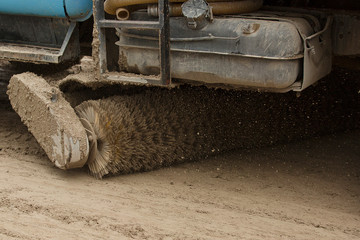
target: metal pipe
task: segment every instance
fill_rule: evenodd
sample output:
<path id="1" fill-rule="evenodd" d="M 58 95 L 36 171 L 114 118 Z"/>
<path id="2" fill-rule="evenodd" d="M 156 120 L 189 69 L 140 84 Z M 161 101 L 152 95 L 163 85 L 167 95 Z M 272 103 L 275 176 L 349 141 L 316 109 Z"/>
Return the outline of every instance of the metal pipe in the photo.
<path id="1" fill-rule="evenodd" d="M 14 0 L 10 1 L 0 1 L 0 13 L 4 14 L 19 15 L 39 16 L 43 17 L 66 18 L 76 21 L 84 21 L 89 18 L 92 14 L 92 0 L 51 0 L 53 1 L 45 0 Z"/>

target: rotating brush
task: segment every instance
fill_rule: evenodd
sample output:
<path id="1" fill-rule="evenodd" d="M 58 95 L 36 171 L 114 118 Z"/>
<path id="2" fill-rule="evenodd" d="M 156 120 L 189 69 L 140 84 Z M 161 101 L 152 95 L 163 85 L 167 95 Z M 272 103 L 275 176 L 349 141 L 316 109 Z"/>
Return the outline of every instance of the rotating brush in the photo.
<path id="1" fill-rule="evenodd" d="M 161 166 L 167 166 L 179 162 L 196 159 L 200 156 L 204 156 L 214 152 L 213 146 L 218 139 L 217 128 L 211 128 L 208 123 L 212 111 L 207 106 L 192 98 L 193 102 L 184 95 L 175 94 L 171 91 L 158 90 L 130 96 L 116 96 L 100 100 L 91 100 L 83 103 L 76 107 L 76 111 L 87 132 L 90 145 L 90 151 L 87 164 L 91 174 L 98 178 L 108 174 L 127 173 L 152 170 Z"/>
<path id="2" fill-rule="evenodd" d="M 358 98 L 351 92 L 346 95 L 350 102 L 337 101 L 340 96 L 344 96 L 344 89 L 335 81 L 328 80 L 326 84 L 307 90 L 299 97 L 293 92 L 284 94 L 218 90 L 195 87 L 186 87 L 169 90 L 170 89 L 151 88 L 142 93 L 130 95 L 113 96 L 105 99 L 88 101 L 78 105 L 75 109 L 88 134 L 90 149 L 89 157 L 87 163 L 90 173 L 97 178 L 101 178 L 106 175 L 121 174 L 150 170 L 177 163 L 205 158 L 216 153 L 238 148 L 249 148 L 265 146 L 280 142 L 286 142 L 323 133 L 329 133 L 347 127 L 357 125 L 347 117 L 352 106 L 358 104 Z"/>

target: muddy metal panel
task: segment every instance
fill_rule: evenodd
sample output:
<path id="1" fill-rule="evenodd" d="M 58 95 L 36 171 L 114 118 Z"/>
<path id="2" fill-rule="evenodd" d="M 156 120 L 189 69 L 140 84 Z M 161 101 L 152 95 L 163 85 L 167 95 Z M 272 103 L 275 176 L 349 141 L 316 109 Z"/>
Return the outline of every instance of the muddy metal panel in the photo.
<path id="1" fill-rule="evenodd" d="M 43 63 L 58 63 L 63 61 L 76 59 L 80 53 L 80 49 L 78 37 L 78 29 L 76 26 L 76 22 L 69 22 L 67 19 L 42 17 L 0 14 L 0 59 L 5 59 L 15 61 L 21 61 Z"/>
<path id="2" fill-rule="evenodd" d="M 62 43 L 64 40 L 67 31 L 70 25 L 70 23 L 65 19 L 56 18 L 56 19 L 41 17 L 23 16 L 0 14 L 0 41 L 3 42 L 14 43 L 35 44 L 40 46 L 53 47 L 61 47 Z"/>
<path id="3" fill-rule="evenodd" d="M 249 87 L 270 88 L 286 88 L 294 83 L 301 69 L 301 61 L 298 59 L 288 60 L 285 65 L 283 60 L 259 58 L 248 58 L 235 55 L 185 51 L 171 50 L 171 66 L 173 78 L 183 79 L 212 84 L 240 85 Z M 128 71 L 148 75 L 153 75 L 158 74 L 159 70 L 158 54 L 154 53 L 158 50 L 154 48 L 128 47 L 121 47 L 122 59 L 126 60 L 120 65 Z"/>
<path id="4" fill-rule="evenodd" d="M 300 91 L 306 88 L 325 76 L 331 72 L 332 66 L 332 50 L 331 31 L 332 17 L 328 17 L 324 28 L 320 31 L 310 36 L 305 38 L 304 47 L 305 48 L 304 55 L 303 79 L 302 84 L 300 89 L 293 89 L 296 91 Z"/>
<path id="5" fill-rule="evenodd" d="M 271 16 L 267 13 L 263 15 L 259 14 L 255 16 L 233 16 L 217 18 L 201 30 L 195 31 L 187 28 L 186 21 L 182 18 L 171 18 L 171 61 L 172 77 L 182 79 L 214 84 L 223 84 L 250 87 L 278 91 L 286 91 L 300 88 L 302 74 L 305 45 L 305 38 L 311 36 L 316 33 L 314 25 L 304 18 L 290 16 L 279 17 L 275 15 Z M 120 66 L 123 70 L 150 75 L 159 73 L 159 64 L 157 51 L 158 45 L 156 38 L 156 32 L 149 30 L 122 30 L 120 32 L 120 40 L 118 44 L 120 48 Z"/>

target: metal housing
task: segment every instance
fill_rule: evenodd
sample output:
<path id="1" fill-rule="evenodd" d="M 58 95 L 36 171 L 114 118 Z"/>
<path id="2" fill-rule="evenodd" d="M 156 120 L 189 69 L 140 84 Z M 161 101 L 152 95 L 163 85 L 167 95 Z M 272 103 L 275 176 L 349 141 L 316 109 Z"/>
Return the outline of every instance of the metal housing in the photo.
<path id="1" fill-rule="evenodd" d="M 323 27 L 317 18 L 311 15 L 298 16 L 300 14 L 266 12 L 243 15 L 222 17 L 215 18 L 213 22 L 202 29 L 194 31 L 188 28 L 185 19 L 179 18 L 170 18 L 171 52 L 171 76 L 174 78 L 211 84 L 223 84 L 235 87 L 248 87 L 281 92 L 292 90 L 300 91 L 330 72 L 331 68 L 331 53 L 330 18 Z M 158 44 L 155 31 L 143 30 L 121 29 L 120 34 L 120 68 L 126 71 L 150 75 L 159 73 L 159 67 L 157 50 Z M 147 18 L 142 14 L 138 14 L 134 19 L 142 19 Z"/>

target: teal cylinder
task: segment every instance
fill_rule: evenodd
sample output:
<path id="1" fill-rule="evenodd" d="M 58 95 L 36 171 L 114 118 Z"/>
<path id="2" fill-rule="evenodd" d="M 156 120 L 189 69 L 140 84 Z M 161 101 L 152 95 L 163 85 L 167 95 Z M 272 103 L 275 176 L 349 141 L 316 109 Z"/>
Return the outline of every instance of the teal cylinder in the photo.
<path id="1" fill-rule="evenodd" d="M 48 17 L 63 18 L 67 18 L 73 21 L 84 21 L 89 18 L 92 14 L 92 0 L 10 0 L 0 0 L 0 13 L 3 14 L 21 15 L 36 16 Z"/>

